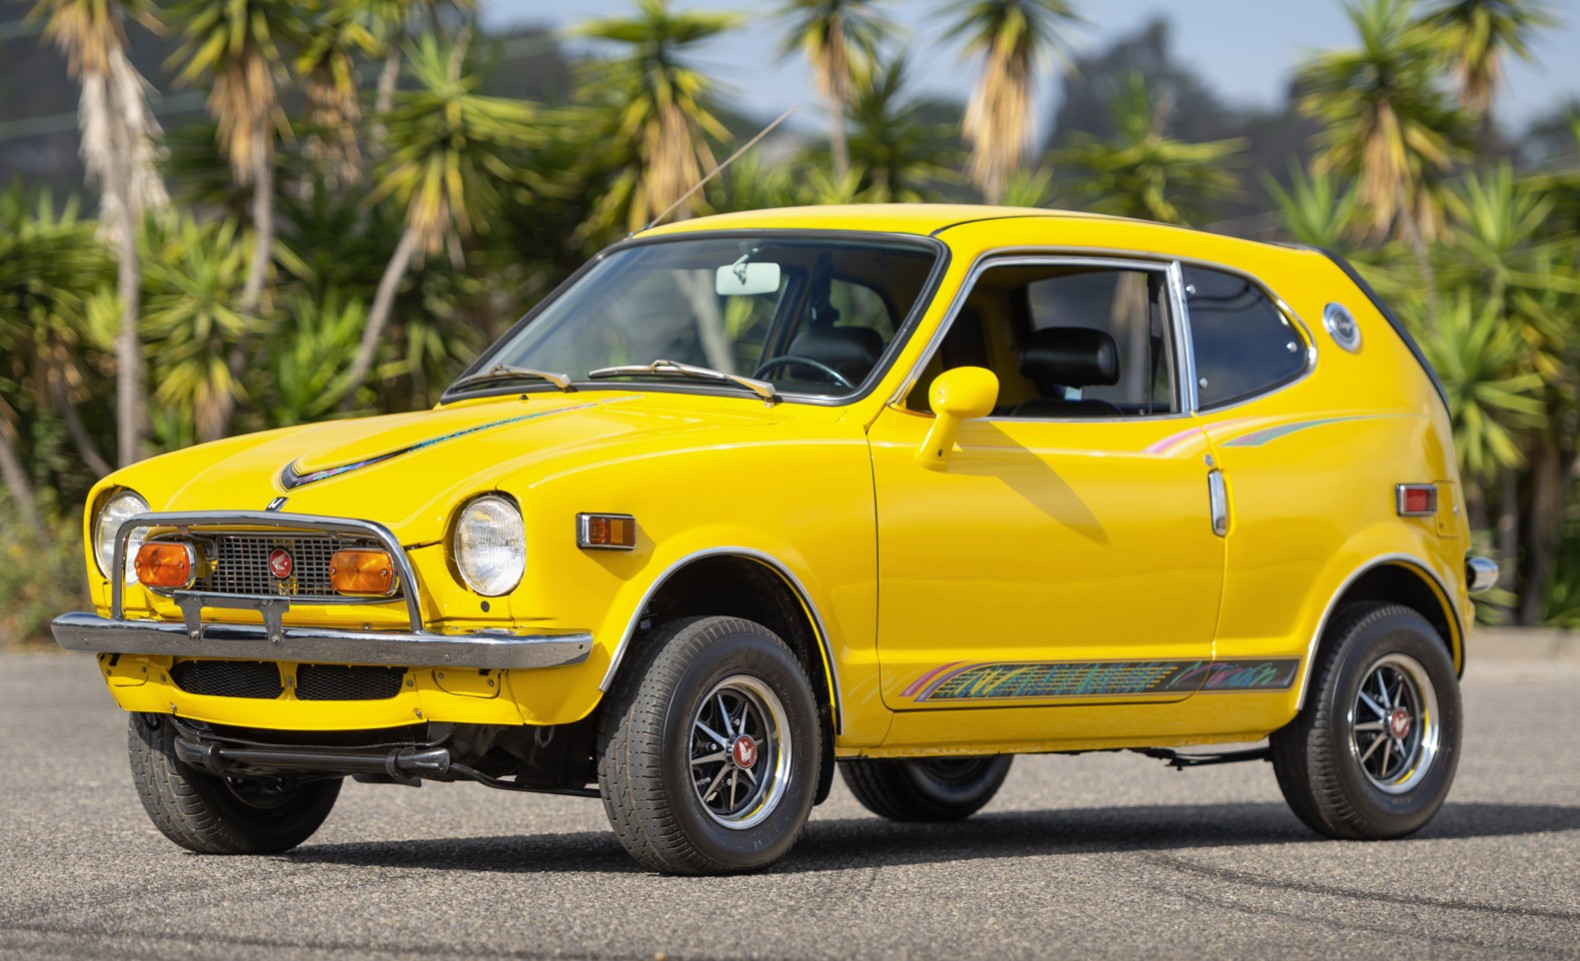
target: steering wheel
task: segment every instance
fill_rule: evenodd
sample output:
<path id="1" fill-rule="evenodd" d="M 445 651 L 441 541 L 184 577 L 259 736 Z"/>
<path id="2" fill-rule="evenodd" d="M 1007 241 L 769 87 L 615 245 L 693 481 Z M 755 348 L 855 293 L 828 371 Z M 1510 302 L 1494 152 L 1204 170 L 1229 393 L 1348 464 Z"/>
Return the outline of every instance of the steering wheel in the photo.
<path id="1" fill-rule="evenodd" d="M 854 384 L 832 366 L 814 359 L 796 355 L 787 354 L 769 360 L 758 367 L 753 374 L 753 378 L 761 378 L 768 372 L 782 366 L 797 365 L 804 365 L 817 371 L 840 386 L 849 389 L 854 389 Z"/>

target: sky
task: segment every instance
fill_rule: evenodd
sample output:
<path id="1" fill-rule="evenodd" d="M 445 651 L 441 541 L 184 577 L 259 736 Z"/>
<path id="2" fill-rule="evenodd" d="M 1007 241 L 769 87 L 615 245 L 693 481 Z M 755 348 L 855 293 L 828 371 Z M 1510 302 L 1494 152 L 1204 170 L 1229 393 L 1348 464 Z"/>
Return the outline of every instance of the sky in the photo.
<path id="1" fill-rule="evenodd" d="M 1295 65 L 1315 50 L 1352 45 L 1353 32 L 1339 0 L 1086 0 L 1078 5 L 1089 23 L 1075 40 L 1076 51 L 1099 50 L 1161 15 L 1173 23 L 1171 57 L 1197 71 L 1226 103 L 1239 106 L 1275 107 L 1282 103 Z M 792 122 L 803 130 L 822 123 L 810 72 L 800 57 L 778 58 L 785 27 L 773 17 L 779 4 L 773 0 L 671 0 L 676 9 L 734 10 L 746 18 L 746 27 L 700 49 L 695 62 L 728 86 L 725 92 L 751 113 L 771 117 L 797 102 L 803 103 Z M 1562 22 L 1531 44 L 1537 64 L 1511 63 L 1499 110 L 1505 126 L 1517 131 L 1566 99 L 1580 99 L 1580 0 L 1548 0 Z M 961 61 L 959 48 L 942 36 L 949 23 L 937 14 L 942 0 L 890 0 L 884 5 L 890 18 L 906 28 L 915 90 L 964 102 L 976 75 L 971 65 Z M 560 30 L 590 18 L 629 14 L 635 0 L 483 0 L 484 17 L 492 26 L 533 25 Z M 1057 78 L 1050 69 L 1043 82 L 1036 115 L 1049 117 L 1057 101 Z"/>

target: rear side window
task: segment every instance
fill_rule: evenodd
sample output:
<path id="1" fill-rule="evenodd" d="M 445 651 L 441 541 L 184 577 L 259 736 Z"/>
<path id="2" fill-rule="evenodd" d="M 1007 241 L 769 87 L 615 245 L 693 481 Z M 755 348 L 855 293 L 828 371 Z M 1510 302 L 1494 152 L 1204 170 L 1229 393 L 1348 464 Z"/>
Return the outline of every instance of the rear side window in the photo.
<path id="1" fill-rule="evenodd" d="M 1198 385 L 1199 406 L 1204 409 L 1227 405 L 1275 388 L 1298 378 L 1307 368 L 1307 344 L 1288 317 L 1252 281 L 1240 276 L 1204 268 L 1185 266 L 1183 272 Z"/>

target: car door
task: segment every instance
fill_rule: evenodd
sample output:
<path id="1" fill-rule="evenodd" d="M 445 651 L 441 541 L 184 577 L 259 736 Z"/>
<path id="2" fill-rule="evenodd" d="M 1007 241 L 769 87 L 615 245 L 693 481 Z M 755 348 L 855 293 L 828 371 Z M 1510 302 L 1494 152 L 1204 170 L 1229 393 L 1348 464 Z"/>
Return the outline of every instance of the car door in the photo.
<path id="1" fill-rule="evenodd" d="M 1210 659 L 1224 573 L 1225 544 L 1213 521 L 1213 466 L 1204 436 L 1182 401 L 1177 268 L 1160 262 L 1020 257 L 990 262 L 979 269 L 904 400 L 884 409 L 870 429 L 878 519 L 879 607 L 878 647 L 884 703 L 898 711 L 1181 700 L 1194 692 Z M 962 423 L 953 455 L 942 469 L 920 463 L 916 454 L 934 421 L 926 400 L 928 385 L 944 371 L 958 366 L 987 366 L 1001 382 L 994 414 Z"/>

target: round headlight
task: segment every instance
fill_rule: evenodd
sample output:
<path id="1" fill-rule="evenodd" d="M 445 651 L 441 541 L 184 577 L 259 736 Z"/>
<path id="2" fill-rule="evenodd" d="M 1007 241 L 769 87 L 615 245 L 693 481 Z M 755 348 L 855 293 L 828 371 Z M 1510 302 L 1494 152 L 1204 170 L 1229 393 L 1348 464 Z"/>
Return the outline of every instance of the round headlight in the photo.
<path id="1" fill-rule="evenodd" d="M 526 550 L 524 525 L 520 512 L 510 500 L 496 495 L 486 495 L 475 499 L 463 507 L 457 519 L 454 537 L 454 554 L 459 572 L 466 585 L 479 594 L 491 597 L 505 595 L 518 584 L 525 570 Z"/>
<path id="2" fill-rule="evenodd" d="M 94 541 L 96 561 L 101 572 L 110 577 L 116 536 L 123 523 L 132 517 L 149 512 L 149 506 L 141 496 L 131 491 L 123 491 L 111 497 L 101 508 L 96 519 Z M 146 531 L 140 529 L 133 532 L 128 544 L 125 569 L 122 576 L 127 584 L 136 582 L 136 574 L 132 562 L 144 540 Z"/>

